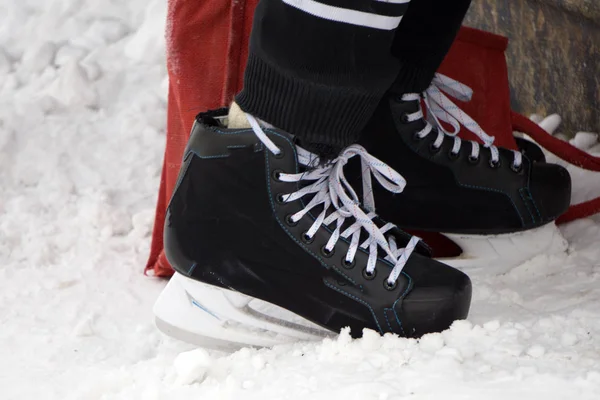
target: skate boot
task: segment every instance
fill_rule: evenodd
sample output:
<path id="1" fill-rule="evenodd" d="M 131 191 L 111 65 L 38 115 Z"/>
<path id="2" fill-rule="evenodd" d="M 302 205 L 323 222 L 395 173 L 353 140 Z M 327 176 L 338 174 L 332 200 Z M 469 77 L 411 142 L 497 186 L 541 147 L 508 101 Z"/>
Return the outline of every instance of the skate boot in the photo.
<path id="1" fill-rule="evenodd" d="M 493 145 L 494 138 L 487 135 L 478 124 L 456 106 L 442 91 L 462 100 L 470 98 L 469 88 L 438 73 L 430 88 L 423 94 L 390 94 L 382 100 L 360 142 L 370 153 L 401 173 L 407 179 L 407 185 L 401 197 L 375 188 L 379 215 L 409 231 L 440 232 L 463 250 L 460 256 L 442 261 L 454 266 L 465 268 L 482 266 L 500 273 L 541 253 L 563 252 L 567 245 L 553 221 L 568 209 L 570 201 L 571 182 L 568 172 L 561 166 L 545 163 L 541 151 L 537 152 L 533 143 L 522 141 L 519 146 L 528 148 L 527 153 L 534 156 L 536 163 L 521 152 L 498 148 Z M 461 125 L 479 137 L 485 145 L 455 137 Z M 360 182 L 360 175 L 354 167 L 350 182 Z M 426 106 L 428 116 L 426 120 L 421 101 Z"/>
<path id="2" fill-rule="evenodd" d="M 251 129 L 227 129 L 222 122 L 228 111 L 218 110 L 199 115 L 187 147 L 178 182 L 167 211 L 164 242 L 167 257 L 176 272 L 156 303 L 154 310 L 158 327 L 167 334 L 198 345 L 232 349 L 242 346 L 267 346 L 295 341 L 320 339 L 349 326 L 354 337 L 361 336 L 364 328 L 411 337 L 447 329 L 453 321 L 467 317 L 471 296 L 471 282 L 464 273 L 430 258 L 428 248 L 420 240 L 379 219 L 373 211 L 372 177 L 387 190 L 400 194 L 405 184 L 400 175 L 356 144 L 347 148 L 333 161 L 321 162 L 312 154 L 298 146 L 295 138 L 286 132 L 262 126 L 250 115 Z M 352 158 L 360 159 L 363 167 L 364 207 L 344 176 L 344 165 Z"/>
<path id="3" fill-rule="evenodd" d="M 546 157 L 542 149 L 535 143 L 531 141 L 524 138 L 516 137 L 515 136 L 515 140 L 519 151 L 531 161 L 534 162 L 546 162 Z"/>

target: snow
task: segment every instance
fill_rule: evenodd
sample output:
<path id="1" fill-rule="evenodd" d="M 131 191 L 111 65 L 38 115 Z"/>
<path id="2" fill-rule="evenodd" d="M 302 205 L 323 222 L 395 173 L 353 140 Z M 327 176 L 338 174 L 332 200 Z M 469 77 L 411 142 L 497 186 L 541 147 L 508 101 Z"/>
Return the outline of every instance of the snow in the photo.
<path id="1" fill-rule="evenodd" d="M 361 340 L 352 340 L 345 331 L 336 338 L 263 349 L 244 349 L 230 355 L 196 348 L 162 336 L 153 325 L 151 306 L 166 282 L 141 274 L 147 256 L 165 139 L 166 81 L 163 32 L 167 1 L 0 0 L 0 283 L 0 398 L 5 399 L 271 399 L 493 399 L 596 399 L 600 397 L 600 245 L 600 218 L 594 217 L 561 228 L 571 245 L 567 255 L 542 255 L 498 277 L 478 271 L 474 276 L 473 310 L 469 321 L 459 321 L 448 331 L 415 341 L 367 332 Z M 600 176 L 572 168 L 576 202 L 600 194 Z M 585 134 L 573 142 L 600 153 L 592 134 Z M 556 129 L 561 120 L 554 117 L 545 123 Z"/>

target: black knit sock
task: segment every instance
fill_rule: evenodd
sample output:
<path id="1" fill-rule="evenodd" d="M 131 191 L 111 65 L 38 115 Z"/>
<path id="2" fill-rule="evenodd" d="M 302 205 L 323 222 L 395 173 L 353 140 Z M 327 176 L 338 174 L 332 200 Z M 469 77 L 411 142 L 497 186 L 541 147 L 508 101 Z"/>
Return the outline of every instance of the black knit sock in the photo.
<path id="1" fill-rule="evenodd" d="M 393 93 L 420 93 L 429 87 L 434 76 L 454 41 L 472 0 L 413 0 L 410 5 L 396 33 L 391 50 L 393 55 L 400 61 L 400 65 L 395 82 L 392 87 Z"/>
<path id="2" fill-rule="evenodd" d="M 316 1 L 262 0 L 256 9 L 243 90 L 236 96 L 236 101 L 244 111 L 297 136 L 305 143 L 322 154 L 334 152 L 355 142 L 384 94 L 396 77 L 400 63 L 389 53 L 394 31 L 408 5 L 367 0 L 320 0 Z"/>

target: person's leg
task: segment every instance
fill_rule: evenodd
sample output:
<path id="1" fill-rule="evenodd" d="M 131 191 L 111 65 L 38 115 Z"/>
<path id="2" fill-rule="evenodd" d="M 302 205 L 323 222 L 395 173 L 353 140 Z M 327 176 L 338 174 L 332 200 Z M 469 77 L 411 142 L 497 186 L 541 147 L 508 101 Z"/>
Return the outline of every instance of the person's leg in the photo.
<path id="1" fill-rule="evenodd" d="M 413 0 L 410 5 L 397 31 L 391 47 L 392 55 L 401 63 L 392 90 L 399 93 L 421 93 L 430 85 L 434 76 L 454 41 L 472 0 Z"/>
<path id="2" fill-rule="evenodd" d="M 383 95 L 395 79 L 399 66 L 398 62 L 390 53 L 394 32 L 408 7 L 410 0 L 396 0 L 389 2 L 366 0 L 299 0 L 262 0 L 256 9 L 243 91 L 235 98 L 242 110 L 303 139 L 303 144 L 320 151 L 324 145 L 331 147 L 334 153 L 357 140 L 360 132 L 365 126 Z"/>

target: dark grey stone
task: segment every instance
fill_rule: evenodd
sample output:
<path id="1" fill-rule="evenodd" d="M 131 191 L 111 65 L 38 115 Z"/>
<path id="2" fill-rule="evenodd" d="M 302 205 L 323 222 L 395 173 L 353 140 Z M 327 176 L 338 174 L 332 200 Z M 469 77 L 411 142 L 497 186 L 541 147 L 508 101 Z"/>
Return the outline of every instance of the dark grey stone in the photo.
<path id="1" fill-rule="evenodd" d="M 574 133 L 581 130 L 600 132 L 600 0 L 474 0 L 464 24 L 507 36 L 510 40 L 507 56 L 511 86 L 513 108 L 524 114 L 535 113 L 546 114 L 557 112 L 563 116 L 564 122 L 562 130 L 566 133 Z"/>

